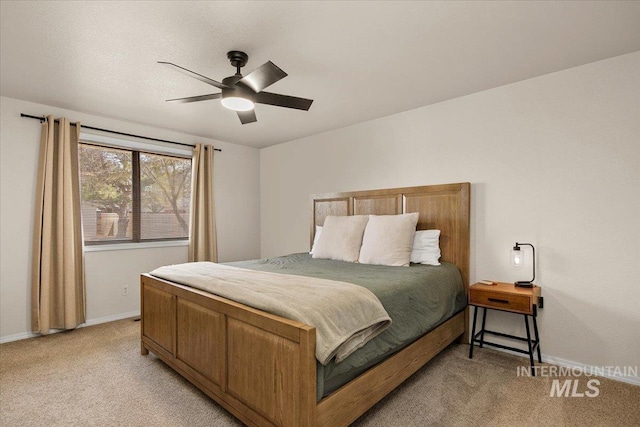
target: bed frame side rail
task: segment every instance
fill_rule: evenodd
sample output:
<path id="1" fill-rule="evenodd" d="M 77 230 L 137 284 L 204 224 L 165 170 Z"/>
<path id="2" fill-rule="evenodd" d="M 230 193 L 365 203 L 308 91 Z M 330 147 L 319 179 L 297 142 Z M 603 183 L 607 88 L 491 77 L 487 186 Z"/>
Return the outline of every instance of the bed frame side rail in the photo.
<path id="1" fill-rule="evenodd" d="M 413 343 L 405 349 L 369 370 L 319 402 L 317 410 L 317 426 L 330 427 L 347 426 L 363 414 L 450 344 L 463 334 L 465 329 L 465 316 L 463 311 L 453 317 Z"/>

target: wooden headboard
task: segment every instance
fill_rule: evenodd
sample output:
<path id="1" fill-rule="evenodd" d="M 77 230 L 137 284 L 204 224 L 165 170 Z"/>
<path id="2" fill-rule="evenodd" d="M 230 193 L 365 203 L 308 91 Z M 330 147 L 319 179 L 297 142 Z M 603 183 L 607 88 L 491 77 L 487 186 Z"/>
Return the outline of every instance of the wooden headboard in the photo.
<path id="1" fill-rule="evenodd" d="M 465 287 L 469 286 L 470 214 L 470 183 L 449 184 L 412 187 L 312 195 L 311 245 L 313 242 L 316 225 L 323 226 L 326 215 L 389 215 L 415 212 L 419 213 L 417 230 L 432 229 L 441 229 L 440 244 L 441 260 L 457 265 L 461 272 Z"/>

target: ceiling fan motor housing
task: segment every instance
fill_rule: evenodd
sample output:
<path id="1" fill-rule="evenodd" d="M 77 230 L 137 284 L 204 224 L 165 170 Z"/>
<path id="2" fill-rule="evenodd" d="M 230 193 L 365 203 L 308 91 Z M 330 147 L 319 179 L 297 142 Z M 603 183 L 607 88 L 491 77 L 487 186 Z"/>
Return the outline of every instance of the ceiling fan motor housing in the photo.
<path id="1" fill-rule="evenodd" d="M 224 85 L 231 86 L 228 88 L 222 88 L 222 98 L 233 97 L 242 97 L 251 100 L 253 103 L 255 99 L 255 92 L 249 88 L 243 85 L 236 85 L 236 82 L 243 77 L 240 75 L 233 75 L 235 76 L 230 76 L 223 79 L 222 82 Z"/>

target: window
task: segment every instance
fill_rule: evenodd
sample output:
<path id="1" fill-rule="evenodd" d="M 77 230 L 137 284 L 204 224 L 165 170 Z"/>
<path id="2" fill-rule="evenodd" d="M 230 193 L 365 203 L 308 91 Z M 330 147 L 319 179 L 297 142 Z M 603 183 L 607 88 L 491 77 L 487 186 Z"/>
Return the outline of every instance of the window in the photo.
<path id="1" fill-rule="evenodd" d="M 188 240 L 189 224 L 191 179 L 191 159 L 169 155 L 145 152 L 140 150 L 115 148 L 94 145 L 82 142 L 79 148 L 79 158 L 83 231 L 86 245 L 167 240 Z"/>

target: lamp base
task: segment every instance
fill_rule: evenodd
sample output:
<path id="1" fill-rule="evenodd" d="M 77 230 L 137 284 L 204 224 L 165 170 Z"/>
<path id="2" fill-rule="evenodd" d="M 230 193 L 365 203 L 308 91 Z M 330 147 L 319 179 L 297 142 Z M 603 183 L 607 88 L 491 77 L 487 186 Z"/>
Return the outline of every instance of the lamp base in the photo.
<path id="1" fill-rule="evenodd" d="M 517 287 L 530 288 L 534 287 L 533 283 L 526 281 L 518 281 L 513 284 Z"/>

